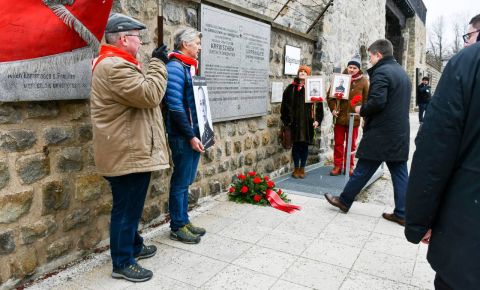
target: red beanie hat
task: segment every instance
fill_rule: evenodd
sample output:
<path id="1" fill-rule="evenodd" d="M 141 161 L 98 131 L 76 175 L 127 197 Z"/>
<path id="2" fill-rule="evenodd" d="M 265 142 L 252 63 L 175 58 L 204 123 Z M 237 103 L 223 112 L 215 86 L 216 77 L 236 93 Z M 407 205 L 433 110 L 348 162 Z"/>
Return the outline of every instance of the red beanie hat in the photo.
<path id="1" fill-rule="evenodd" d="M 301 65 L 298 70 L 297 74 L 301 71 L 303 70 L 304 71 L 310 76 L 311 74 L 311 68 L 309 66 L 305 65 Z"/>

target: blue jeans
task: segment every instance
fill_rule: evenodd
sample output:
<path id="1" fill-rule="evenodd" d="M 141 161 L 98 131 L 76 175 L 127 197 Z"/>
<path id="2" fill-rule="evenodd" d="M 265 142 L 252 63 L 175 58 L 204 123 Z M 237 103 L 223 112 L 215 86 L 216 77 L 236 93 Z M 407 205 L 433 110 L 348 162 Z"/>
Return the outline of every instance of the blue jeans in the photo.
<path id="1" fill-rule="evenodd" d="M 136 173 L 113 177 L 104 177 L 109 183 L 111 187 L 113 199 L 113 203 L 111 212 L 110 235 L 110 246 L 113 268 L 123 268 L 135 263 L 134 255 L 138 254 L 142 250 L 143 239 L 138 232 L 138 227 L 143 210 L 145 199 L 151 176 L 151 172 L 145 172 L 143 173 Z"/>
<path id="2" fill-rule="evenodd" d="M 381 164 L 382 161 L 359 159 L 356 167 L 354 170 L 353 174 L 344 188 L 340 196 L 340 201 L 349 208 L 350 208 L 356 196 L 357 196 L 373 175 Z M 394 197 L 395 205 L 394 214 L 403 219 L 405 218 L 405 211 L 406 193 L 408 181 L 408 175 L 407 164 L 406 160 L 401 162 L 386 162 L 388 168 L 391 174 L 394 191 Z"/>
<path id="3" fill-rule="evenodd" d="M 304 142 L 294 142 L 292 148 L 292 155 L 294 162 L 295 169 L 296 168 L 301 167 L 305 167 L 308 156 L 308 143 Z"/>
<path id="4" fill-rule="evenodd" d="M 424 115 L 428 107 L 429 103 L 420 103 L 418 104 L 419 110 L 419 122 L 423 122 Z"/>
<path id="5" fill-rule="evenodd" d="M 169 142 L 170 148 L 172 152 L 172 158 L 174 165 L 173 173 L 170 182 L 169 205 L 170 219 L 171 217 L 170 226 L 171 230 L 175 231 L 189 223 L 188 212 L 188 192 L 189 187 L 195 180 L 200 154 L 200 153 L 192 149 L 190 143 L 185 138 L 179 137 L 170 137 Z"/>

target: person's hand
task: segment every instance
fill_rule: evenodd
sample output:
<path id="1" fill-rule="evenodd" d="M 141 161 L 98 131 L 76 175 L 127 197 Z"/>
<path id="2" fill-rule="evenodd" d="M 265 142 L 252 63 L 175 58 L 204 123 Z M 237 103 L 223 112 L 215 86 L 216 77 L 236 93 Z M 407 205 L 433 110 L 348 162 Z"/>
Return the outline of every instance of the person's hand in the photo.
<path id="1" fill-rule="evenodd" d="M 152 53 L 152 57 L 155 58 L 159 59 L 166 64 L 168 61 L 168 49 L 166 45 L 164 44 L 160 45 L 162 46 L 155 48 Z"/>
<path id="2" fill-rule="evenodd" d="M 359 105 L 358 104 L 355 108 L 355 113 L 360 114 L 361 106 Z"/>
<path id="3" fill-rule="evenodd" d="M 196 137 L 195 137 L 190 140 L 190 144 L 193 150 L 194 150 L 201 153 L 204 152 L 204 147 L 201 141 Z"/>
<path id="4" fill-rule="evenodd" d="M 339 111 L 337 110 L 333 110 L 332 112 L 333 116 L 337 118 L 339 113 Z"/>
<path id="5" fill-rule="evenodd" d="M 431 233 L 431 229 L 429 229 L 422 239 L 421 242 L 425 244 L 429 244 L 430 243 Z"/>
<path id="6" fill-rule="evenodd" d="M 314 129 L 316 129 L 319 125 L 318 121 L 314 121 L 313 124 Z"/>

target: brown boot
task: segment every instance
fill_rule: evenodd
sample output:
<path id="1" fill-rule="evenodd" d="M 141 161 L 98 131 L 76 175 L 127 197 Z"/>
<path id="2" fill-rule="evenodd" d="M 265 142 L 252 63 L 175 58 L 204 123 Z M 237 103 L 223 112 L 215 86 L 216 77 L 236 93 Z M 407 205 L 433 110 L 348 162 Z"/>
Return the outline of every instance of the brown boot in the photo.
<path id="1" fill-rule="evenodd" d="M 299 168 L 297 167 L 296 166 L 292 174 L 292 177 L 297 179 L 298 177 L 299 179 Z"/>
<path id="2" fill-rule="evenodd" d="M 330 171 L 330 175 L 333 176 L 337 176 L 341 174 L 341 168 L 337 166 L 336 166 Z"/>
<path id="3" fill-rule="evenodd" d="M 300 179 L 304 179 L 306 174 L 305 173 L 304 167 L 300 167 L 299 170 L 298 176 Z"/>

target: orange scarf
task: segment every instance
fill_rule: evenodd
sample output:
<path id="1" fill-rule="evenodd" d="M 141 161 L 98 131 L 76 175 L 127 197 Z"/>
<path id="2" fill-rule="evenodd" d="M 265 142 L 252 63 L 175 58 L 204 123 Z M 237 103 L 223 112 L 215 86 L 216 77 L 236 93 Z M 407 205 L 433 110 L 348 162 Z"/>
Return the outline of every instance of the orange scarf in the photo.
<path id="1" fill-rule="evenodd" d="M 100 49 L 99 56 L 95 58 L 92 64 L 92 72 L 98 64 L 99 63 L 104 59 L 108 57 L 119 57 L 133 64 L 140 69 L 141 69 L 140 64 L 137 59 L 123 50 L 111 45 L 102 45 Z"/>
<path id="2" fill-rule="evenodd" d="M 192 68 L 193 66 L 193 71 L 191 71 L 191 74 L 192 76 L 197 74 L 198 72 L 198 61 L 195 59 L 191 57 L 185 55 L 178 51 L 174 51 L 170 53 L 169 52 L 168 57 L 169 59 L 174 58 L 176 58 L 186 65 L 188 65 Z"/>

